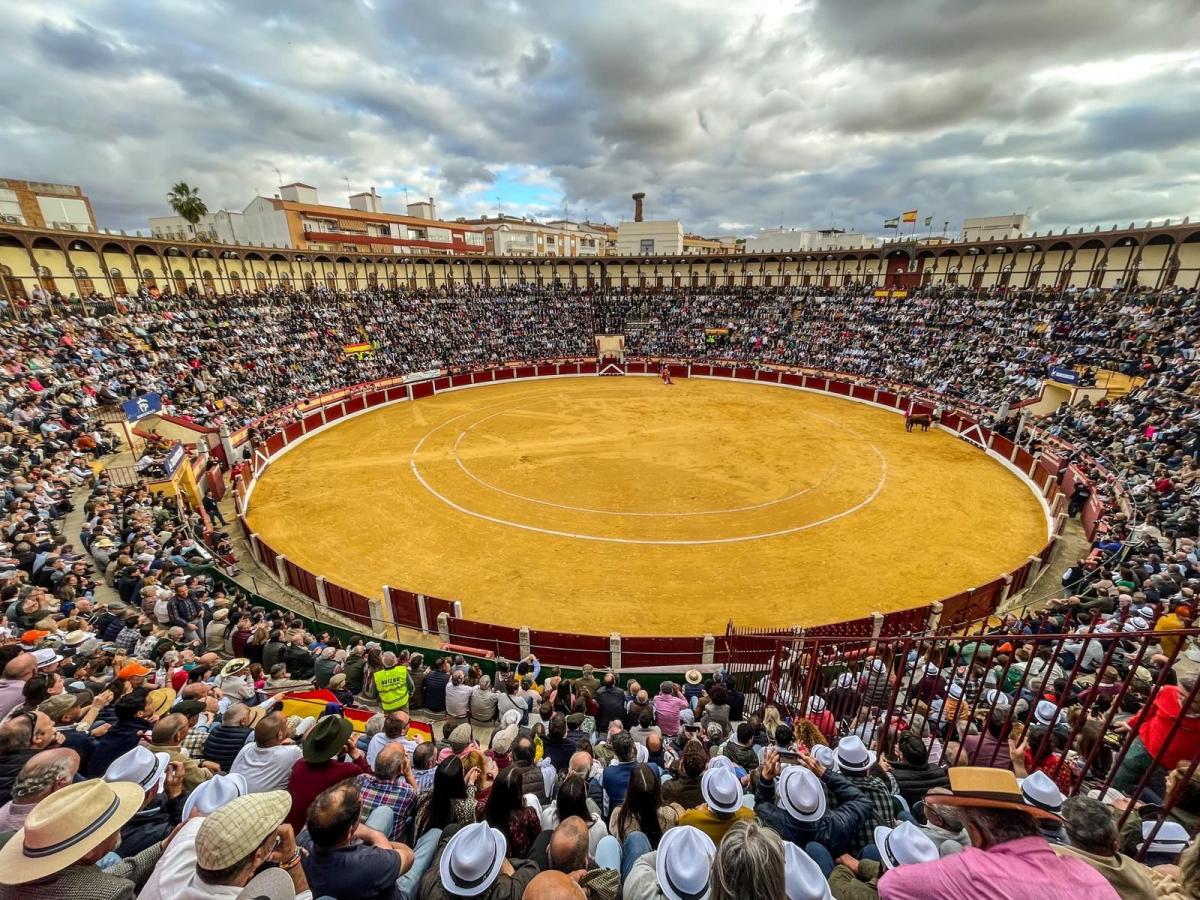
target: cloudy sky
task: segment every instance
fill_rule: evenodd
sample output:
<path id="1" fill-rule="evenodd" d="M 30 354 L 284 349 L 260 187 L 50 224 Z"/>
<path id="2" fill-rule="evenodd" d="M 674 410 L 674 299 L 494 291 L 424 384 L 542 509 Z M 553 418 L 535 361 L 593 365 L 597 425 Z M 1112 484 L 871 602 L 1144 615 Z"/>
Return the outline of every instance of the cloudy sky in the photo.
<path id="1" fill-rule="evenodd" d="M 346 178 L 355 191 L 377 186 L 388 209 L 402 211 L 405 197 L 436 196 L 442 218 L 496 212 L 618 221 L 631 216 L 630 192 L 646 190 L 648 218 L 681 218 L 690 231 L 749 234 L 759 227 L 836 225 L 877 232 L 884 218 L 914 206 L 956 230 L 964 216 L 1030 211 L 1037 228 L 1117 223 L 1200 213 L 1200 0 L 823 0 L 739 2 L 448 0 L 406 3 L 383 0 L 159 0 L 62 0 L 52 3 L 0 0 L 6 38 L 0 58 L 0 176 L 83 184 L 103 225 L 136 229 L 165 210 L 165 193 L 177 179 L 197 185 L 210 208 L 242 209 L 256 193 L 271 194 L 281 179 L 315 184 L 326 202 L 345 204 Z"/>

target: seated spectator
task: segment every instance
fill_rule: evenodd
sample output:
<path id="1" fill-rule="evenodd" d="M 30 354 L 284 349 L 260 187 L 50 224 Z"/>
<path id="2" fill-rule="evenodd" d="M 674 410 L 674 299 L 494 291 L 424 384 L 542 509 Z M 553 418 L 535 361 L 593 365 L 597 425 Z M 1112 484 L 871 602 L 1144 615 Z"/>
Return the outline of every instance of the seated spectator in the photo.
<path id="1" fill-rule="evenodd" d="M 610 815 L 608 825 L 609 833 L 623 843 L 632 833 L 639 832 L 645 834 L 652 848 L 657 848 L 663 833 L 675 825 L 682 811 L 680 807 L 663 803 L 661 795 L 661 783 L 657 771 L 648 764 L 635 764 L 630 774 L 625 795 L 621 803 L 614 807 Z"/>
<path id="2" fill-rule="evenodd" d="M 264 712 L 261 707 L 250 707 L 240 703 L 233 703 L 226 710 L 219 724 L 210 730 L 204 746 L 204 759 L 217 764 L 222 772 L 228 773 L 233 762 L 246 743 Z"/>
<path id="3" fill-rule="evenodd" d="M 305 735 L 302 747 L 302 757 L 294 763 L 286 790 L 293 800 L 286 822 L 294 829 L 303 827 L 308 808 L 314 799 L 327 788 L 343 780 L 357 778 L 358 775 L 371 772 L 363 753 L 352 738 L 353 728 L 349 720 L 337 715 L 323 716 Z"/>
<path id="4" fill-rule="evenodd" d="M 952 806 L 967 828 L 973 846 L 937 861 L 889 869 L 879 879 L 879 895 L 886 900 L 960 898 L 1003 889 L 1001 896 L 1016 898 L 1080 897 L 1114 898 L 1118 896 L 1103 876 L 1081 860 L 1057 856 L 1039 832 L 1038 819 L 1058 820 L 1055 815 L 1025 803 L 1013 774 L 991 768 L 961 767 L 950 770 L 951 794 L 932 794 L 926 797 L 926 804 Z"/>
<path id="5" fill-rule="evenodd" d="M 543 742 L 543 752 L 556 771 L 563 771 L 569 768 L 571 756 L 575 753 L 577 745 L 575 741 L 568 738 L 567 731 L 567 721 L 565 715 L 559 711 L 552 715 L 547 728 L 547 735 Z"/>
<path id="6" fill-rule="evenodd" d="M 614 761 L 604 768 L 602 779 L 607 808 L 611 811 L 623 802 L 633 768 L 637 765 L 636 758 L 635 744 L 627 732 L 620 731 L 609 741 L 614 755 Z"/>
<path id="7" fill-rule="evenodd" d="M 127 900 L 138 892 L 149 877 L 164 850 L 161 843 L 152 845 L 141 853 L 102 870 L 96 864 L 118 848 L 121 830 L 145 802 L 145 792 L 140 785 L 123 782 L 111 784 L 97 778 L 65 786 L 37 805 L 27 817 L 24 826 L 0 850 L 0 898 L 8 900 L 63 900 L 80 896 L 94 900 Z"/>
<path id="8" fill-rule="evenodd" d="M 753 727 L 748 722 L 743 722 L 738 725 L 736 733 L 736 739 L 725 744 L 724 749 L 724 755 L 735 762 L 738 766 L 747 772 L 751 772 L 758 768 L 759 758 L 753 747 L 754 737 Z"/>
<path id="9" fill-rule="evenodd" d="M 891 774 L 899 790 L 900 795 L 908 805 L 910 809 L 923 799 L 926 793 L 933 788 L 949 786 L 949 777 L 945 769 L 930 763 L 928 749 L 925 741 L 915 734 L 904 733 L 896 743 L 897 761 L 891 765 Z"/>
<path id="10" fill-rule="evenodd" d="M 75 751 L 62 747 L 41 751 L 28 759 L 22 767 L 12 787 L 12 800 L 0 808 L 0 835 L 16 832 L 24 825 L 25 820 L 37 803 L 73 782 L 78 773 L 80 762 L 78 755 Z"/>
<path id="11" fill-rule="evenodd" d="M 871 900 L 879 896 L 877 886 L 880 875 L 885 871 L 904 865 L 914 865 L 939 859 L 938 851 L 931 840 L 914 824 L 906 821 L 894 829 L 882 828 L 876 829 L 871 855 L 859 860 L 847 854 L 839 858 L 838 864 L 828 879 L 831 892 L 837 900 Z"/>
<path id="12" fill-rule="evenodd" d="M 541 830 L 540 809 L 534 809 L 527 806 L 523 783 L 524 769 L 519 766 L 510 766 L 500 773 L 493 784 L 484 811 L 484 818 L 493 828 L 502 832 L 506 838 L 505 857 L 521 859 L 526 858 L 533 842 Z"/>
<path id="13" fill-rule="evenodd" d="M 397 900 L 403 894 L 410 895 L 422 872 L 417 873 L 402 886 L 397 880 L 414 868 L 414 854 L 405 844 L 392 842 L 385 834 L 360 822 L 363 806 L 358 785 L 350 780 L 333 785 L 321 792 L 308 809 L 306 830 L 298 837 L 297 844 L 309 853 L 301 859 L 311 889 L 318 896 L 343 896 L 377 900 Z"/>
<path id="14" fill-rule="evenodd" d="M 463 761 L 457 756 L 450 756 L 437 765 L 432 787 L 420 795 L 415 813 L 414 836 L 418 840 L 430 829 L 444 830 L 453 824 L 464 825 L 473 824 L 477 819 L 476 800 L 476 786 L 483 774 L 482 769 L 474 768 L 464 773 Z"/>
<path id="15" fill-rule="evenodd" d="M 679 763 L 679 768 L 672 778 L 664 784 L 662 789 L 664 802 L 676 804 L 687 811 L 705 803 L 702 788 L 702 778 L 709 761 L 709 756 L 701 741 L 696 739 L 686 742 Z"/>
<path id="16" fill-rule="evenodd" d="M 896 804 L 891 790 L 883 780 L 871 774 L 877 760 L 876 752 L 868 750 L 858 735 L 849 735 L 838 743 L 835 753 L 838 771 L 871 801 L 871 812 L 860 824 L 856 837 L 849 851 L 856 854 L 872 842 L 875 829 L 893 827 L 896 820 Z"/>
<path id="17" fill-rule="evenodd" d="M 769 747 L 765 754 L 755 789 L 755 814 L 758 819 L 801 848 L 820 865 L 827 876 L 832 870 L 834 854 L 840 856 L 856 843 L 863 823 L 871 813 L 871 800 L 850 781 L 833 770 L 828 770 L 809 754 L 800 754 L 798 765 L 781 766 L 778 753 Z M 836 808 L 830 808 L 825 789 L 836 803 Z"/>
<path id="18" fill-rule="evenodd" d="M 199 763 L 183 750 L 183 744 L 189 731 L 188 718 L 180 713 L 172 713 L 159 719 L 152 729 L 149 750 L 155 753 L 166 753 L 171 761 L 180 763 L 183 768 L 183 793 L 189 793 L 220 770 L 218 764 L 207 761 Z"/>
<path id="19" fill-rule="evenodd" d="M 410 722 L 409 714 L 403 710 L 397 710 L 385 715 L 382 731 L 372 736 L 366 750 L 367 764 L 373 766 L 378 753 L 386 746 L 392 743 L 401 743 L 410 754 L 416 747 L 416 743 L 408 737 L 408 733 Z"/>
<path id="20" fill-rule="evenodd" d="M 36 711 L 19 713 L 12 718 L 0 725 L 0 804 L 8 803 L 12 798 L 12 787 L 24 765 L 38 753 L 55 747 L 62 743 L 62 736 L 56 731 L 51 720 L 44 712 Z M 139 701 L 138 710 L 143 707 Z"/>
<path id="21" fill-rule="evenodd" d="M 672 829 L 664 834 L 657 850 L 651 850 L 647 839 L 642 835 L 640 846 L 627 841 L 622 857 L 623 884 L 622 897 L 626 900 L 685 900 L 710 896 L 713 863 L 716 847 L 707 835 L 695 828 L 681 826 Z"/>
<path id="22" fill-rule="evenodd" d="M 725 835 L 737 822 L 754 820 L 754 811 L 744 804 L 742 785 L 736 775 L 727 767 L 721 766 L 706 770 L 701 779 L 701 790 L 704 801 L 703 805 L 688 810 L 679 817 L 679 824 L 694 826 L 706 834 L 719 846 Z"/>
<path id="23" fill-rule="evenodd" d="M 594 859 L 601 839 L 608 835 L 608 830 L 597 803 L 589 797 L 587 777 L 570 771 L 559 786 L 554 799 L 551 804 L 544 808 L 541 815 L 541 824 L 543 831 L 553 831 L 561 823 L 572 817 L 577 817 L 588 826 L 589 856 Z"/>
<path id="24" fill-rule="evenodd" d="M 134 856 L 150 846 L 163 840 L 181 820 L 183 801 L 183 765 L 179 762 L 172 762 L 167 753 L 155 753 L 143 746 L 138 746 L 117 758 L 105 773 L 104 780 L 110 783 L 124 782 L 135 784 L 144 792 L 144 800 L 139 810 L 121 830 L 120 855 L 124 858 Z"/>
<path id="25" fill-rule="evenodd" d="M 1120 853 L 1118 831 L 1115 820 L 1107 807 L 1100 801 L 1077 795 L 1067 800 L 1062 807 L 1063 825 L 1068 840 L 1067 844 L 1054 845 L 1054 851 L 1060 855 L 1077 858 L 1088 864 L 1105 878 L 1119 896 L 1128 900 L 1152 900 L 1156 895 L 1155 881 L 1148 867 Z"/>
<path id="26" fill-rule="evenodd" d="M 254 727 L 254 740 L 242 746 L 230 766 L 230 773 L 241 775 L 251 793 L 262 793 L 279 790 L 286 790 L 293 768 L 303 755 L 302 749 L 292 741 L 289 735 L 287 720 L 281 712 L 272 712 L 263 717 Z"/>
<path id="27" fill-rule="evenodd" d="M 420 882 L 419 896 L 424 900 L 446 900 L 467 896 L 490 900 L 520 900 L 529 884 L 538 873 L 538 866 L 527 860 L 510 861 L 505 856 L 506 839 L 503 833 L 483 822 L 457 828 L 443 830 L 434 860 Z"/>

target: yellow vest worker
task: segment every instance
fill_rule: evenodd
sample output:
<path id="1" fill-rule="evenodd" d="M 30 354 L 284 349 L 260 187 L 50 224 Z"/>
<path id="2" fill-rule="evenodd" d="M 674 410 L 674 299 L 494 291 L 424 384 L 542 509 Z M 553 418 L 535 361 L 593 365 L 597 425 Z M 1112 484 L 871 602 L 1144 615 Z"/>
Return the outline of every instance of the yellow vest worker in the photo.
<path id="1" fill-rule="evenodd" d="M 401 665 L 395 665 L 390 668 L 379 669 L 372 675 L 378 693 L 381 706 L 385 713 L 407 708 L 409 701 L 409 674 L 407 668 Z"/>

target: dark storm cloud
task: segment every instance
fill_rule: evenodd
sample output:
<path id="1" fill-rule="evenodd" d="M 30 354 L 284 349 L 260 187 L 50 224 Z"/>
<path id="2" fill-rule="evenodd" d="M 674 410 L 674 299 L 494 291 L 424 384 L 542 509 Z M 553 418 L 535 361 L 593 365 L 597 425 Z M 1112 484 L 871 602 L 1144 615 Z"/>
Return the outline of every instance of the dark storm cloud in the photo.
<path id="1" fill-rule="evenodd" d="M 619 0 L 592 5 L 483 0 L 474 3 L 293 0 L 224 0 L 172 5 L 129 0 L 44 4 L 0 0 L 7 39 L 0 75 L 11 88 L 0 100 L 0 141 L 5 148 L 4 175 L 84 183 L 105 225 L 144 229 L 147 216 L 165 213 L 164 193 L 180 177 L 199 185 L 211 208 L 242 209 L 255 193 L 271 193 L 278 176 L 316 184 L 328 201 L 340 202 L 348 178 L 355 190 L 377 184 L 391 209 L 401 209 L 404 190 L 437 197 L 443 215 L 473 215 L 493 209 L 498 191 L 507 212 L 559 214 L 562 205 L 614 222 L 630 214 L 629 193 L 645 189 L 650 215 L 681 218 L 689 231 L 749 233 L 759 227 L 844 225 L 877 232 L 882 219 L 914 206 L 957 229 L 962 216 L 1030 211 L 1039 229 L 1200 212 L 1200 126 L 1194 112 L 1200 99 L 1200 4 L 1194 0 L 1094 0 L 1085 5 L 1072 0 L 893 0 L 884 7 L 872 0 L 728 3 Z"/>

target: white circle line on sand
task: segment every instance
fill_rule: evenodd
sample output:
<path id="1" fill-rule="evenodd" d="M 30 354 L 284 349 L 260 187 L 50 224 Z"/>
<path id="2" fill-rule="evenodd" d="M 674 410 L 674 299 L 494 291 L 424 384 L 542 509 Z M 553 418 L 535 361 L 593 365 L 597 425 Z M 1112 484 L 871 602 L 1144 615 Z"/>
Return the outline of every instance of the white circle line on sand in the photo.
<path id="1" fill-rule="evenodd" d="M 863 501 L 839 513 L 805 524 L 775 531 L 743 536 L 722 538 L 658 540 L 614 537 L 576 533 L 544 528 L 488 515 L 462 506 L 439 492 L 425 480 L 416 462 L 416 457 L 427 439 L 435 432 L 473 412 L 467 411 L 451 418 L 431 429 L 418 441 L 410 455 L 410 467 L 414 476 L 425 489 L 444 504 L 463 514 L 491 523 L 547 535 L 608 543 L 639 545 L 685 545 L 689 546 L 726 544 L 752 541 L 784 536 L 805 531 L 840 519 L 856 513 L 874 501 L 885 486 L 887 478 L 887 459 L 869 440 L 867 444 L 879 459 L 881 468 L 880 476 L 873 490 Z"/>
<path id="2" fill-rule="evenodd" d="M 570 511 L 601 515 L 659 518 L 673 518 L 724 515 L 758 510 L 790 501 L 808 493 L 824 484 L 837 470 L 836 460 L 813 485 L 779 498 L 757 504 L 726 509 L 679 512 L 644 512 L 594 508 L 558 503 L 515 493 L 479 477 L 465 465 L 458 453 L 459 446 L 468 433 L 477 426 L 500 416 L 521 412 L 521 407 L 493 413 L 475 422 L 460 433 L 453 446 L 452 452 L 454 460 L 462 472 L 482 487 L 524 502 Z M 831 421 L 817 414 L 804 412 L 827 421 Z"/>

